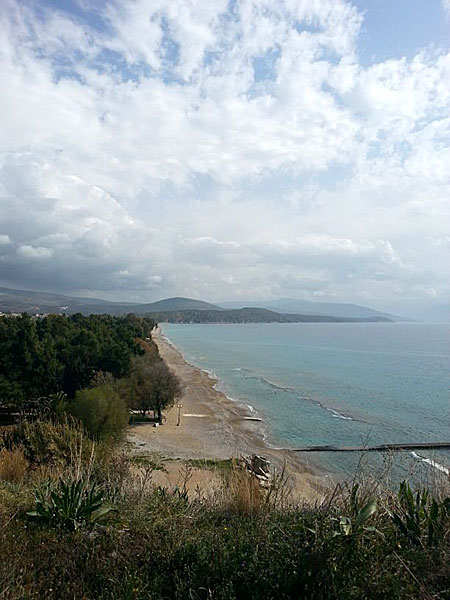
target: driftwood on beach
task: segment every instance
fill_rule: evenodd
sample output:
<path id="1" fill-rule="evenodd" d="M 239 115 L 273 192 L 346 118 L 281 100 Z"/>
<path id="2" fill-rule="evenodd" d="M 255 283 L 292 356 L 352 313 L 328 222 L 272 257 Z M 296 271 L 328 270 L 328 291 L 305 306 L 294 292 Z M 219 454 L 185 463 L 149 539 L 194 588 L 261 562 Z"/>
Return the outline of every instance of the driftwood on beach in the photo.
<path id="1" fill-rule="evenodd" d="M 307 446 L 298 448 L 283 448 L 283 450 L 288 450 L 296 452 L 371 452 L 375 451 L 380 452 L 425 449 L 450 449 L 450 442 L 441 442 L 423 443 L 420 442 L 416 443 L 390 444 L 384 444 L 372 446 L 339 447 L 330 445 Z"/>

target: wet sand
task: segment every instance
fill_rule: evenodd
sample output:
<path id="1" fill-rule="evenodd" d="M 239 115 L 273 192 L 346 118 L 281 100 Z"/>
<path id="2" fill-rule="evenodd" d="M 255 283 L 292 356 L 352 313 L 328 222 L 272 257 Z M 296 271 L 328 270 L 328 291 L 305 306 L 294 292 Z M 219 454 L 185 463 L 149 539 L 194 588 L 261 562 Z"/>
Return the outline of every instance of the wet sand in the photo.
<path id="1" fill-rule="evenodd" d="M 217 381 L 201 370 L 188 363 L 177 349 L 165 339 L 159 328 L 151 334 L 161 355 L 183 384 L 183 394 L 174 407 L 165 413 L 166 421 L 162 426 L 156 428 L 147 424 L 134 425 L 130 433 L 130 438 L 141 451 L 157 452 L 182 464 L 189 459 L 222 459 L 237 458 L 243 455 L 258 454 L 266 457 L 280 470 L 285 464 L 292 489 L 292 497 L 296 500 L 313 500 L 323 498 L 330 488 L 331 481 L 328 476 L 309 466 L 304 458 L 296 453 L 272 448 L 264 441 L 261 431 L 261 423 L 244 419 L 253 416 L 246 407 L 240 405 L 215 388 Z M 180 413 L 180 425 L 176 424 Z"/>

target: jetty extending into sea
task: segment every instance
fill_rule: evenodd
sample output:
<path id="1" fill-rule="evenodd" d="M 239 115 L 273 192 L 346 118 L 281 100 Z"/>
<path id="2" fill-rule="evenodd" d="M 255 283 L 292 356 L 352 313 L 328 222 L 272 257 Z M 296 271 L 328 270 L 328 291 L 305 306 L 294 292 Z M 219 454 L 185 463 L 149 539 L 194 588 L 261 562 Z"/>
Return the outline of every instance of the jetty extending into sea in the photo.
<path id="1" fill-rule="evenodd" d="M 298 448 L 284 448 L 282 449 L 298 452 L 380 452 L 424 449 L 428 450 L 435 449 L 450 449 L 450 442 L 418 442 L 416 443 L 384 444 L 372 446 L 357 446 L 341 447 L 330 445 L 307 446 Z"/>

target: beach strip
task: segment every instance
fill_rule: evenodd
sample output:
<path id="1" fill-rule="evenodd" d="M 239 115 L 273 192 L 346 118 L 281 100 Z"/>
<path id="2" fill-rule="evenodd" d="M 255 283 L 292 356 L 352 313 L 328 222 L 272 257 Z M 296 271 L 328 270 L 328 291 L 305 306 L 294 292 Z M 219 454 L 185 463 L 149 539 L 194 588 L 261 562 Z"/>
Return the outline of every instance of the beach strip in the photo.
<path id="1" fill-rule="evenodd" d="M 142 449 L 152 452 L 157 452 L 171 458 L 186 460 L 191 459 L 220 460 L 255 454 L 265 456 L 279 469 L 285 467 L 288 474 L 295 499 L 311 500 L 323 497 L 332 485 L 329 476 L 308 465 L 304 457 L 292 452 L 274 449 L 264 441 L 261 429 L 261 422 L 253 420 L 255 415 L 249 412 L 248 408 L 229 398 L 215 387 L 218 382 L 207 373 L 186 361 L 178 349 L 167 340 L 160 328 L 152 331 L 152 338 L 157 345 L 161 356 L 183 384 L 183 395 L 165 415 L 166 419 L 163 426 L 156 428 L 148 424 L 135 426 L 132 436 Z"/>

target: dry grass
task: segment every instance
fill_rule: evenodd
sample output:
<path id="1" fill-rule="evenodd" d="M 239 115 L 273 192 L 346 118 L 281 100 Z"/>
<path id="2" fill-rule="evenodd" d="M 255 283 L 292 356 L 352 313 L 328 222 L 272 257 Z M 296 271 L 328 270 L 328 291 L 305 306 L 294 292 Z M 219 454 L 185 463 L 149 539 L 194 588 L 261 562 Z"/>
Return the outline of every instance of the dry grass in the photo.
<path id="1" fill-rule="evenodd" d="M 269 490 L 262 488 L 257 478 L 253 476 L 244 468 L 235 462 L 229 472 L 224 475 L 224 487 L 222 497 L 222 502 L 225 508 L 231 513 L 242 515 L 260 514 L 267 505 L 267 501 Z"/>
<path id="2" fill-rule="evenodd" d="M 21 483 L 24 481 L 29 465 L 22 449 L 17 447 L 10 450 L 4 449 L 0 450 L 0 480 L 6 481 L 12 483 Z"/>

